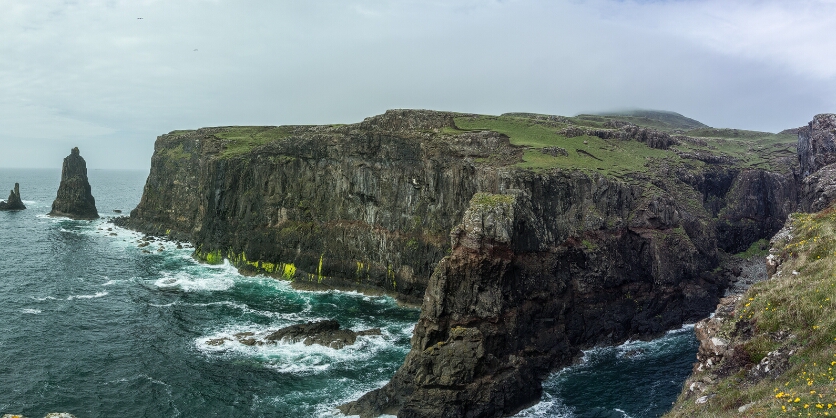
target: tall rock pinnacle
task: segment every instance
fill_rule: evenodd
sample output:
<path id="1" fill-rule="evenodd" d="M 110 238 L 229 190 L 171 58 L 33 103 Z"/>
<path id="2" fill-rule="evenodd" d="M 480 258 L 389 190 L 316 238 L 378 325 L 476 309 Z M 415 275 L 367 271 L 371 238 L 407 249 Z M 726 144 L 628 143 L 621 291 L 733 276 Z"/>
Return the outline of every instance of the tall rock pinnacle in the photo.
<path id="1" fill-rule="evenodd" d="M 20 196 L 19 185 L 18 183 L 15 183 L 15 187 L 10 192 L 9 198 L 5 201 L 0 201 L 0 210 L 19 210 L 26 209 L 25 205 L 23 204 Z"/>
<path id="2" fill-rule="evenodd" d="M 79 150 L 76 146 L 71 151 L 70 155 L 64 159 L 60 185 L 49 215 L 68 217 L 74 219 L 95 219 L 99 217 L 95 204 L 95 200 L 91 193 L 91 188 L 87 178 L 86 161 L 79 155 Z"/>

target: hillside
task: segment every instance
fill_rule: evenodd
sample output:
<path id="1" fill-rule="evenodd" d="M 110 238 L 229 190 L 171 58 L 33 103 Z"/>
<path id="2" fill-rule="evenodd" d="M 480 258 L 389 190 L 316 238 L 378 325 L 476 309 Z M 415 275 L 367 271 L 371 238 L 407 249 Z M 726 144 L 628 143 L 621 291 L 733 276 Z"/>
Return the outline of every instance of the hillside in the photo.
<path id="1" fill-rule="evenodd" d="M 685 384 L 685 389 L 668 417 L 732 417 L 825 416 L 836 415 L 836 372 L 836 263 L 836 206 L 813 214 L 794 214 L 784 229 L 773 238 L 768 261 L 772 275 L 770 280 L 755 285 L 741 296 L 724 299 L 714 317 L 696 324 L 697 334 L 701 341 L 700 356 L 693 375 Z"/>

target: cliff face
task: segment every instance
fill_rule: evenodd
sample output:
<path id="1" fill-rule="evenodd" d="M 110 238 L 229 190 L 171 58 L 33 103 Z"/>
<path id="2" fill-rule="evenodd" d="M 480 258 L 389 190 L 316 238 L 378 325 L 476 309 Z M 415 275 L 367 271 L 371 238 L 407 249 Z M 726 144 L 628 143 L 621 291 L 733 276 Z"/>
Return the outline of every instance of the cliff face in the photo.
<path id="1" fill-rule="evenodd" d="M 798 128 L 798 154 L 801 172 L 802 177 L 806 177 L 823 167 L 836 162 L 836 114 L 819 114 L 814 117 L 807 127 Z"/>
<path id="2" fill-rule="evenodd" d="M 769 254 L 762 262 L 770 279 L 756 284 L 743 293 L 733 294 L 720 300 L 712 316 L 696 323 L 695 330 L 700 346 L 693 372 L 668 417 L 711 416 L 774 416 L 787 413 L 802 415 L 805 411 L 824 412 L 836 403 L 832 391 L 836 321 L 833 312 L 834 265 L 836 234 L 836 210 L 833 205 L 836 194 L 836 142 L 836 114 L 822 114 L 815 117 L 809 125 L 798 129 L 798 152 L 803 178 L 800 184 L 798 210 L 812 214 L 792 213 L 782 229 L 771 238 Z"/>
<path id="3" fill-rule="evenodd" d="M 303 287 L 336 287 L 390 292 L 403 300 L 423 304 L 406 362 L 388 385 L 343 408 L 369 417 L 384 412 L 407 416 L 500 416 L 510 414 L 539 398 L 540 381 L 553 369 L 567 363 L 581 348 L 622 341 L 632 336 L 651 335 L 706 316 L 727 284 L 710 272 L 718 265 L 718 249 L 737 251 L 775 232 L 795 206 L 796 184 L 791 167 L 771 171 L 735 163 L 730 155 L 707 159 L 706 140 L 687 138 L 697 149 L 669 135 L 667 146 L 656 150 L 623 135 L 565 136 L 544 144 L 542 133 L 574 130 L 549 119 L 506 117 L 486 120 L 499 128 L 460 130 L 458 124 L 483 123 L 476 116 L 427 111 L 390 111 L 355 125 L 211 128 L 171 133 L 157 138 L 151 170 L 140 205 L 121 223 L 144 231 L 193 241 L 197 257 L 212 263 L 227 258 L 240 268 L 284 277 Z M 621 174 L 604 170 L 603 147 L 634 152 L 641 164 Z M 527 168 L 542 161 L 578 165 L 579 169 Z M 517 125 L 537 131 L 528 144 L 520 142 Z M 536 152 L 543 145 L 574 151 L 549 154 Z M 587 160 L 598 167 L 584 170 Z"/>
<path id="4" fill-rule="evenodd" d="M 91 193 L 91 188 L 87 176 L 86 162 L 80 155 L 78 147 L 71 149 L 71 154 L 65 158 L 63 163 L 61 180 L 56 198 L 53 203 L 49 216 L 60 216 L 75 219 L 95 219 L 99 217 L 97 211 L 94 198 Z"/>
<path id="5" fill-rule="evenodd" d="M 363 417 L 395 412 L 400 417 L 465 416 L 507 416 L 540 399 L 541 382 L 552 369 L 568 364 L 581 348 L 622 341 L 632 335 L 651 335 L 700 317 L 712 306 L 724 285 L 709 274 L 700 274 L 703 265 L 712 265 L 715 253 L 701 253 L 688 236 L 674 202 L 653 201 L 641 204 L 629 190 L 601 181 L 595 189 L 620 196 L 625 213 L 609 213 L 610 220 L 622 226 L 583 235 L 584 239 L 562 237 L 550 228 L 548 205 L 534 206 L 534 196 L 521 189 L 504 194 L 475 194 L 461 224 L 451 232 L 452 254 L 441 261 L 430 280 L 412 340 L 412 350 L 390 383 L 341 408 L 346 413 Z M 628 222 L 629 209 L 639 206 L 645 215 Z M 699 234 L 694 230 L 696 239 L 713 239 Z"/>

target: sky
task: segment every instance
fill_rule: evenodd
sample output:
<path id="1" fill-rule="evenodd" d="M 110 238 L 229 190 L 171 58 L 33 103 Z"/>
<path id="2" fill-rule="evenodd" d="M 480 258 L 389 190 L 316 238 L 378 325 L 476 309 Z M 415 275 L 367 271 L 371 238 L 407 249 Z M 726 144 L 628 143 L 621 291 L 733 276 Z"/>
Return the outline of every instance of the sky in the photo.
<path id="1" fill-rule="evenodd" d="M 175 130 L 214 126 L 353 123 L 393 108 L 417 108 L 488 114 L 527 112 L 563 115 L 631 109 L 673 110 L 711 126 L 774 132 L 807 124 L 815 114 L 836 112 L 836 0 L 586 0 L 426 0 L 422 1 L 342 0 L 299 1 L 265 0 L 0 0 L 0 168 L 59 168 L 72 147 L 78 146 L 90 169 L 149 169 L 156 136 Z"/>

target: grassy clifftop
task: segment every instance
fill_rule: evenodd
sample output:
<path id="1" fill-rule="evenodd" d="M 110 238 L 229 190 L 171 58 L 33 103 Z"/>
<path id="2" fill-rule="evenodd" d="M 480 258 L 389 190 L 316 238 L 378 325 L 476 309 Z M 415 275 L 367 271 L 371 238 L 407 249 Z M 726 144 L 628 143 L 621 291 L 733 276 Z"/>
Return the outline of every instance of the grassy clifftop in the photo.
<path id="1" fill-rule="evenodd" d="M 795 147 L 797 136 L 790 134 L 777 134 L 731 129 L 716 129 L 703 126 L 688 130 L 666 128 L 652 120 L 634 117 L 581 115 L 573 118 L 525 114 L 508 114 L 500 116 L 462 116 L 455 118 L 456 129 L 446 129 L 445 133 L 458 134 L 469 131 L 489 130 L 508 135 L 512 144 L 526 148 L 523 159 L 517 166 L 524 168 L 535 169 L 565 168 L 592 171 L 617 177 L 630 173 L 645 172 L 661 162 L 685 168 L 697 168 L 712 163 L 723 163 L 744 168 L 758 168 L 773 171 L 787 171 L 797 158 Z M 625 122 L 670 135 L 674 143 L 667 149 L 652 148 L 641 142 L 601 138 L 610 132 L 616 133 Z M 548 147 L 559 147 L 567 150 L 567 155 L 550 155 L 546 152 Z"/>
<path id="2" fill-rule="evenodd" d="M 770 258 L 781 265 L 770 280 L 757 284 L 735 302 L 731 302 L 727 308 L 720 307 L 714 320 L 716 330 L 702 338 L 701 356 L 719 353 L 708 366 L 704 361 L 689 381 L 669 417 L 711 417 L 740 416 L 763 417 L 796 416 L 836 416 L 836 294 L 836 206 L 814 214 L 793 214 L 787 228 L 774 238 Z"/>
<path id="3" fill-rule="evenodd" d="M 476 163 L 506 165 L 510 163 L 519 168 L 534 170 L 571 169 L 621 178 L 638 173 L 653 172 L 661 165 L 685 171 L 702 170 L 708 163 L 743 169 L 755 168 L 788 173 L 797 160 L 795 146 L 797 139 L 794 134 L 776 134 L 730 129 L 714 129 L 686 117 L 670 112 L 634 112 L 629 114 L 583 115 L 569 117 L 523 113 L 512 113 L 495 116 L 425 111 L 396 111 L 408 119 L 410 112 L 421 117 L 422 112 L 430 113 L 436 118 L 423 125 L 392 123 L 394 110 L 358 124 L 315 126 L 267 126 L 261 127 L 239 126 L 211 128 L 213 135 L 221 145 L 220 158 L 234 158 L 242 156 L 273 142 L 296 138 L 331 136 L 349 139 L 370 130 L 394 129 L 425 141 L 455 142 L 459 138 L 476 132 L 491 131 L 507 136 L 511 145 L 521 150 L 518 160 L 509 160 L 504 156 L 476 158 Z M 185 135 L 194 131 L 174 131 L 169 135 Z M 653 143 L 648 138 L 663 138 L 663 144 Z M 443 121 L 433 127 L 432 121 Z M 378 119 L 387 123 L 374 124 Z"/>

